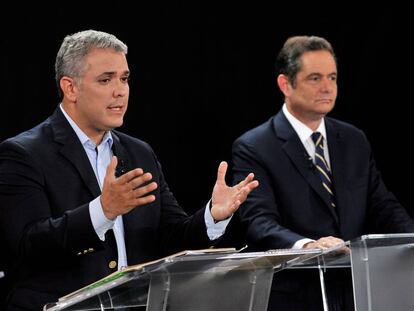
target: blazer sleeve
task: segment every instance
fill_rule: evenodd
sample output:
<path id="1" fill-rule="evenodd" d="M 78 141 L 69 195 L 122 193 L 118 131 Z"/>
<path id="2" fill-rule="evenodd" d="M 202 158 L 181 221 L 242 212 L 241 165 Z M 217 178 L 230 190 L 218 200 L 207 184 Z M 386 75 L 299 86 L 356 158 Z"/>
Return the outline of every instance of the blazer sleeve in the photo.
<path id="1" fill-rule="evenodd" d="M 93 245 L 98 249 L 102 247 L 102 243 L 94 232 L 90 218 L 88 204 L 78 206 L 59 215 L 57 212 L 58 208 L 50 205 L 48 197 L 49 187 L 43 173 L 37 158 L 17 141 L 10 140 L 0 144 L 0 228 L 13 257 L 29 259 L 38 259 L 47 264 L 48 260 L 53 261 L 70 256 L 75 256 L 80 251 Z"/>
<path id="2" fill-rule="evenodd" d="M 275 197 L 276 195 L 272 186 L 272 181 L 269 175 L 270 165 L 264 161 L 260 154 L 253 145 L 240 138 L 234 142 L 232 150 L 233 170 L 233 182 L 236 183 L 243 179 L 249 172 L 253 172 L 256 178 L 259 182 L 259 186 L 250 193 L 247 199 L 239 209 L 241 218 L 244 223 L 247 227 L 247 242 L 249 246 L 253 245 L 260 250 L 265 250 L 279 248 L 291 248 L 295 242 L 305 237 L 285 227 L 280 223 L 281 219 L 281 215 Z"/>

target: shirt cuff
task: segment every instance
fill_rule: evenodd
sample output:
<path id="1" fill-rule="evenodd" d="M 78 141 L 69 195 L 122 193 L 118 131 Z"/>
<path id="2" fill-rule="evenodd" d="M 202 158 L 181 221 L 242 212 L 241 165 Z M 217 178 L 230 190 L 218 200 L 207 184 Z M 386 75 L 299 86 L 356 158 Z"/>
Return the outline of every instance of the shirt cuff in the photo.
<path id="1" fill-rule="evenodd" d="M 308 238 L 303 238 L 305 239 L 301 239 L 297 241 L 296 241 L 292 247 L 292 249 L 302 249 L 305 244 L 311 242 L 312 242 L 316 241 Z"/>
<path id="2" fill-rule="evenodd" d="M 209 201 L 206 206 L 204 216 L 205 221 L 207 229 L 207 234 L 210 240 L 214 240 L 217 239 L 223 235 L 226 229 L 226 228 L 232 217 L 232 216 L 221 221 L 215 222 L 211 214 L 210 209 L 210 201 Z"/>
<path id="3" fill-rule="evenodd" d="M 92 223 L 93 226 L 96 233 L 101 241 L 105 241 L 105 233 L 114 226 L 115 220 L 109 220 L 105 215 L 103 211 L 100 199 L 102 197 L 98 196 L 97 198 L 90 202 L 89 207 L 89 211 Z"/>

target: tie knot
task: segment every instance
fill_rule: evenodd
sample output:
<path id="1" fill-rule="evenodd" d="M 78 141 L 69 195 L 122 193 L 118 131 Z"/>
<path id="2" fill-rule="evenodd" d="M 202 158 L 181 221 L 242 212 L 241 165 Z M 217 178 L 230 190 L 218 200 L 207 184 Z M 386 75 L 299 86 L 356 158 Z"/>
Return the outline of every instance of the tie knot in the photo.
<path id="1" fill-rule="evenodd" d="M 323 137 L 321 133 L 319 132 L 313 132 L 311 136 L 313 141 L 315 144 L 315 146 L 317 146 L 321 144 Z"/>

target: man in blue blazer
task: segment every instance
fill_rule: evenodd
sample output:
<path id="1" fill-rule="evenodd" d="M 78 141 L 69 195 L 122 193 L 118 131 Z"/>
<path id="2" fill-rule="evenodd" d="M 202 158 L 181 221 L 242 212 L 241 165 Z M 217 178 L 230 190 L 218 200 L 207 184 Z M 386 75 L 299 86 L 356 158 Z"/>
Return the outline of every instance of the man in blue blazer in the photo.
<path id="1" fill-rule="evenodd" d="M 219 166 L 217 180 L 213 190 L 211 202 L 204 208 L 189 217 L 178 204 L 168 187 L 155 154 L 147 143 L 114 130 L 122 125 L 129 98 L 129 70 L 126 58 L 127 46 L 111 34 L 90 30 L 66 36 L 56 58 L 56 79 L 63 101 L 48 119 L 34 128 L 0 144 L 0 228 L 2 240 L 2 256 L 6 255 L 7 265 L 6 274 L 10 287 L 5 310 L 41 310 L 43 305 L 101 278 L 125 266 L 144 262 L 185 249 L 197 249 L 211 246 L 223 233 L 232 215 L 257 183 L 250 174 L 236 186 L 228 187 L 225 182 L 227 165 L 224 161 Z"/>
<path id="2" fill-rule="evenodd" d="M 252 192 L 239 210 L 242 220 L 247 225 L 247 243 L 250 249 L 263 250 L 282 248 L 328 248 L 343 242 L 374 231 L 383 233 L 414 232 L 414 223 L 395 197 L 386 188 L 376 167 L 368 140 L 362 131 L 351 125 L 325 116 L 334 108 L 337 92 L 337 68 L 334 52 L 329 42 L 319 37 L 297 36 L 288 39 L 279 54 L 277 61 L 277 83 L 285 99 L 282 110 L 268 121 L 244 134 L 235 141 L 233 147 L 234 176 L 236 181 L 241 180 L 246 172 L 254 172 L 261 186 Z M 316 271 L 289 271 L 275 274 L 268 310 L 322 310 L 320 287 Z M 348 286 L 343 286 L 342 282 L 351 282 L 348 275 L 338 272 L 327 274 L 330 310 L 352 310 L 352 289 Z M 319 132 L 323 143 L 319 153 L 312 137 L 313 132 Z"/>

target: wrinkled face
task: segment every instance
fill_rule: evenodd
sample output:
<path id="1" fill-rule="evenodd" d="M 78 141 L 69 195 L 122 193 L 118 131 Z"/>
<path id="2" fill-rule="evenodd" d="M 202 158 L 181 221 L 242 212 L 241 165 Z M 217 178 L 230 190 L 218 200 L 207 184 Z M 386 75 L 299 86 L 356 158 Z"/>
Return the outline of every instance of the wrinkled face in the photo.
<path id="1" fill-rule="evenodd" d="M 301 56 L 301 70 L 298 72 L 295 87 L 289 83 L 284 92 L 287 106 L 290 112 L 303 122 L 320 120 L 322 118 L 333 109 L 337 95 L 337 69 L 335 59 L 328 51 L 321 50 L 306 52 Z"/>
<path id="2" fill-rule="evenodd" d="M 125 54 L 111 49 L 93 49 L 86 57 L 83 75 L 75 85 L 74 90 L 76 99 L 73 112 L 71 116 L 77 124 L 85 133 L 88 137 L 92 138 L 103 135 L 107 131 L 118 127 L 123 124 L 123 118 L 127 108 L 129 95 L 129 70 Z"/>

